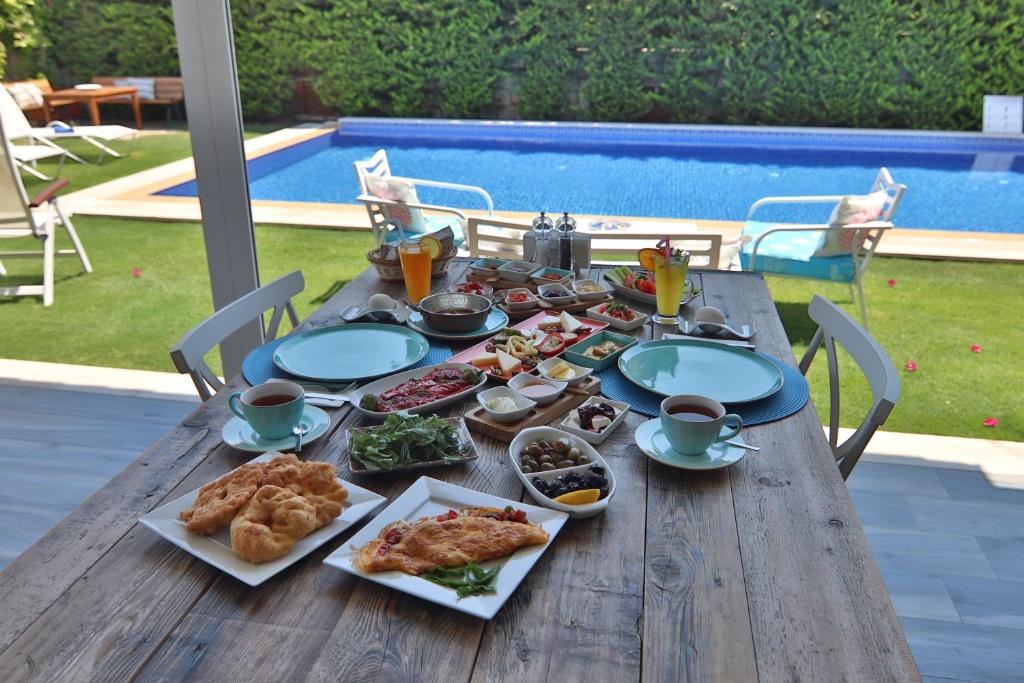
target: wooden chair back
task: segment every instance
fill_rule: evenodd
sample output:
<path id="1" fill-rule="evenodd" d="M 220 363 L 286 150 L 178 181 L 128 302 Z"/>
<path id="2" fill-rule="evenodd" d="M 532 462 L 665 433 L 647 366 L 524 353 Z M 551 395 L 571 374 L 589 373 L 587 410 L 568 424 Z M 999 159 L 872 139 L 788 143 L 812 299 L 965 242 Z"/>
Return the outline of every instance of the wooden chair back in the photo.
<path id="1" fill-rule="evenodd" d="M 184 100 L 183 78 L 179 76 L 165 76 L 159 77 L 139 76 L 133 78 L 151 78 L 154 82 L 154 98 L 149 100 L 140 100 L 140 104 L 175 104 Z M 131 76 L 92 76 L 92 82 L 106 86 L 116 86 L 115 81 L 123 78 L 127 78 Z"/>
<path id="2" fill-rule="evenodd" d="M 286 312 L 293 328 L 299 323 L 291 298 L 304 290 L 304 279 L 301 271 L 295 271 L 280 278 L 245 295 L 216 312 L 184 335 L 170 350 L 171 357 L 178 371 L 190 375 L 202 401 L 206 401 L 225 385 L 209 367 L 204 359 L 208 352 L 231 334 L 250 322 L 260 318 L 267 310 L 274 309 L 269 322 L 263 329 L 264 337 L 267 341 L 275 339 L 283 316 Z"/>
<path id="3" fill-rule="evenodd" d="M 714 233 L 682 233 L 672 228 L 660 229 L 656 231 L 609 231 L 591 232 L 591 264 L 617 264 L 636 263 L 634 256 L 640 248 L 653 246 L 667 235 L 674 246 L 690 252 L 691 256 L 690 265 L 697 268 L 718 269 L 721 252 L 722 235 Z M 467 220 L 466 243 L 470 257 L 522 258 L 522 235 L 533 228 L 530 224 L 491 217 L 471 217 Z M 607 260 L 611 256 L 630 256 L 629 260 Z"/>
<path id="4" fill-rule="evenodd" d="M 899 375 L 886 353 L 864 328 L 831 302 L 819 295 L 814 295 L 809 307 L 809 316 L 819 327 L 799 365 L 801 372 L 806 374 L 819 348 L 824 345 L 828 362 L 830 395 L 829 418 L 829 442 L 844 479 L 850 474 L 876 430 L 883 424 L 894 407 L 900 395 Z M 838 443 L 840 400 L 839 371 L 835 345 L 837 341 L 851 356 L 867 379 L 872 393 L 872 405 L 858 429 L 842 444 Z"/>

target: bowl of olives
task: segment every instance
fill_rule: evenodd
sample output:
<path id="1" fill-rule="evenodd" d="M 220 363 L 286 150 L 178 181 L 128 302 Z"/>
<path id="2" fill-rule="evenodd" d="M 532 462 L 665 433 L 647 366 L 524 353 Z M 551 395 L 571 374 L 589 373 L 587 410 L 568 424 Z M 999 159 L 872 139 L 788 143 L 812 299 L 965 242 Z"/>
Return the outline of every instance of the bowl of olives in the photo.
<path id="1" fill-rule="evenodd" d="M 590 517 L 605 511 L 614 492 L 615 480 L 603 457 L 588 443 L 564 431 L 550 427 L 536 427 L 522 430 L 510 444 L 509 456 L 516 473 L 534 500 L 540 505 L 565 512 L 576 518 Z M 558 502 L 557 497 L 583 489 L 598 489 L 598 498 L 595 502 L 571 505 Z"/>

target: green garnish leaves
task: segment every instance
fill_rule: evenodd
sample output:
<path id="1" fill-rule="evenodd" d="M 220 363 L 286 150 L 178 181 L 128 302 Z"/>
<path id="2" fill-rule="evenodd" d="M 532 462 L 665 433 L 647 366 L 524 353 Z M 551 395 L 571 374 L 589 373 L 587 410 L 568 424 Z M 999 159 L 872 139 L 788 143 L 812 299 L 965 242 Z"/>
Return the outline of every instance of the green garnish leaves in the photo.
<path id="1" fill-rule="evenodd" d="M 449 568 L 437 568 L 421 576 L 428 580 L 443 586 L 455 589 L 459 599 L 474 595 L 495 593 L 493 583 L 502 565 L 495 566 L 490 569 L 484 569 L 471 562 L 461 566 Z"/>
<path id="2" fill-rule="evenodd" d="M 421 462 L 441 461 L 445 464 L 452 464 L 462 460 L 469 449 L 468 444 L 463 444 L 456 429 L 447 421 L 435 415 L 426 417 L 399 413 L 387 415 L 383 424 L 350 431 L 349 454 L 352 461 L 358 463 L 368 470 L 390 470 L 398 467 Z"/>

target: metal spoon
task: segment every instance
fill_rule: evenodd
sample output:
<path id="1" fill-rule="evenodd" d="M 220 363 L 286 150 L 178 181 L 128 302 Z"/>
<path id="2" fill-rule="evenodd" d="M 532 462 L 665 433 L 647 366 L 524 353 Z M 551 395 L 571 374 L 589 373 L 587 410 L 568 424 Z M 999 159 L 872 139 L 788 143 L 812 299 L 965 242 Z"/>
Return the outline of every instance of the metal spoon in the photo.
<path id="1" fill-rule="evenodd" d="M 347 308 L 342 312 L 340 317 L 347 322 L 352 322 L 362 317 L 367 313 L 369 309 L 368 305 L 358 306 L 353 305 Z"/>
<path id="2" fill-rule="evenodd" d="M 754 334 L 752 327 L 748 325 L 743 325 L 741 329 L 734 328 L 727 324 L 725 316 L 722 311 L 712 306 L 703 306 L 696 311 L 694 315 L 695 321 L 695 326 L 706 333 L 716 333 L 725 332 L 738 338 L 746 340 L 751 338 Z"/>
<path id="3" fill-rule="evenodd" d="M 737 447 L 753 451 L 761 451 L 760 447 L 758 447 L 743 443 L 731 440 L 725 440 L 724 443 Z"/>
<path id="4" fill-rule="evenodd" d="M 309 427 L 301 423 L 292 428 L 292 432 L 296 437 L 296 445 L 295 452 L 298 453 L 301 451 L 302 443 L 302 437 L 309 432 Z"/>

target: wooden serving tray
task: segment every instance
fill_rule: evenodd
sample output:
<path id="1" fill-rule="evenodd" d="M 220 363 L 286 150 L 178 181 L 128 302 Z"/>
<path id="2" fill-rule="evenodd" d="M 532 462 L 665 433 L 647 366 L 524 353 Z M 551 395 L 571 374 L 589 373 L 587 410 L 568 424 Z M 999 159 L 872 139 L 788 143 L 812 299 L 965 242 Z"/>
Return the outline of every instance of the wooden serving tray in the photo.
<path id="1" fill-rule="evenodd" d="M 491 286 L 496 290 L 503 289 L 509 289 L 524 288 L 536 294 L 538 290 L 538 285 L 531 280 L 524 283 L 503 279 L 494 280 L 492 276 L 483 276 L 473 273 L 467 273 L 466 280 L 472 282 L 477 282 Z M 556 281 L 551 282 L 556 284 Z"/>
<path id="2" fill-rule="evenodd" d="M 510 320 L 515 321 L 523 320 L 541 313 L 548 315 L 553 315 L 557 316 L 560 312 L 566 312 L 571 314 L 578 313 L 584 313 L 590 308 L 594 306 L 613 301 L 614 297 L 610 295 L 600 299 L 576 302 L 550 308 L 542 308 L 537 306 L 524 310 L 512 310 L 504 303 L 498 304 L 498 308 L 507 314 Z"/>
<path id="3" fill-rule="evenodd" d="M 526 428 L 546 425 L 580 405 L 600 392 L 601 379 L 591 375 L 578 387 L 570 387 L 555 401 L 545 406 L 537 406 L 518 422 L 512 423 L 500 423 L 491 419 L 483 408 L 478 406 L 465 414 L 463 420 L 469 430 L 491 437 L 509 444 L 520 431 Z"/>

